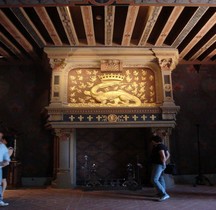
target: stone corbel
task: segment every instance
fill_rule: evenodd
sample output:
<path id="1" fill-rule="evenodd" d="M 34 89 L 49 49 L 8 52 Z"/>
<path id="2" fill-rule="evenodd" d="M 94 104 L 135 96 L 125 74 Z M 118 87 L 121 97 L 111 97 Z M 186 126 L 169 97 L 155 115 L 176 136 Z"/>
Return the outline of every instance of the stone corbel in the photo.
<path id="1" fill-rule="evenodd" d="M 50 64 L 53 71 L 59 71 L 65 68 L 67 64 L 66 65 L 65 59 L 61 58 L 50 58 Z"/>
<path id="2" fill-rule="evenodd" d="M 163 72 L 164 70 L 167 71 L 167 70 L 170 71 L 174 70 L 176 66 L 174 60 L 173 62 L 173 58 L 169 57 L 164 57 L 166 58 L 158 58 L 158 62 L 160 67 Z"/>
<path id="3" fill-rule="evenodd" d="M 175 69 L 177 64 L 178 64 L 179 54 L 177 49 L 167 49 L 160 48 L 156 49 L 152 49 L 156 58 L 161 69 L 161 71 L 173 71 Z"/>

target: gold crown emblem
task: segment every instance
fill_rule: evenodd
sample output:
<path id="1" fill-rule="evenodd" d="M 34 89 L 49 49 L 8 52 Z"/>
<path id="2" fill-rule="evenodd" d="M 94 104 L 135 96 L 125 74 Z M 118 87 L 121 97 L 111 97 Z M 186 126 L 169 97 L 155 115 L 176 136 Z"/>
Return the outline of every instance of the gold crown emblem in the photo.
<path id="1" fill-rule="evenodd" d="M 119 74 L 115 74 L 111 73 L 112 74 L 104 74 L 100 76 L 99 77 L 101 81 L 112 81 L 110 80 L 118 81 L 122 81 L 124 79 L 124 75 Z"/>

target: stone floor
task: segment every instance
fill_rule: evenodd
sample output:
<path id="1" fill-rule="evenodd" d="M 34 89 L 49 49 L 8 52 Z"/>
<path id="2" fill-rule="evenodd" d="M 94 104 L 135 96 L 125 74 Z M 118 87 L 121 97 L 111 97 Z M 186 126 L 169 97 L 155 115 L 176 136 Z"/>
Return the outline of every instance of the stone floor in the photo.
<path id="1" fill-rule="evenodd" d="M 103 190 L 94 191 L 78 189 L 57 189 L 49 187 L 42 189 L 23 188 L 17 189 L 8 189 L 5 194 L 5 202 L 9 202 L 9 206 L 5 207 L 1 207 L 10 210 L 145 210 L 197 210 L 216 210 L 216 187 L 214 186 L 199 185 L 195 187 L 188 185 L 176 185 L 169 189 L 168 192 L 172 198 L 162 202 L 158 202 L 154 194 L 153 188 L 145 188 L 136 191 L 122 190 L 112 190 L 107 191 Z"/>

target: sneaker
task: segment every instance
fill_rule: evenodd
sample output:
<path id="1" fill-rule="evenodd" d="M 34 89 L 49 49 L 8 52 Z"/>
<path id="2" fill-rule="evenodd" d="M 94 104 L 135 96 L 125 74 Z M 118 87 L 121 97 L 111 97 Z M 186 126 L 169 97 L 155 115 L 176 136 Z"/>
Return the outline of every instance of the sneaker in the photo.
<path id="1" fill-rule="evenodd" d="M 171 197 L 167 194 L 163 195 L 159 200 L 159 201 L 163 201 L 169 199 Z"/>
<path id="2" fill-rule="evenodd" d="M 8 206 L 9 204 L 10 203 L 5 203 L 4 201 L 0 201 L 0 206 Z"/>

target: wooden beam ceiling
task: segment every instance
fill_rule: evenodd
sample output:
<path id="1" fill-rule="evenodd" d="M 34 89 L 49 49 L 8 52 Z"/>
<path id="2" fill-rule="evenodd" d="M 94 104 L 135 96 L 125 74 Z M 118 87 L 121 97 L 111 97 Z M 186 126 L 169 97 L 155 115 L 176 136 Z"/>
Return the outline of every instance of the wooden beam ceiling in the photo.
<path id="1" fill-rule="evenodd" d="M 60 1 L 49 0 L 42 3 L 32 3 L 29 1 L 24 5 L 22 0 L 17 0 L 12 5 L 11 1 L 4 1 L 0 3 L 0 17 L 1 21 L 0 30 L 0 57 L 5 59 L 0 60 L 6 63 L 12 60 L 16 62 L 36 61 L 43 57 L 43 48 L 47 46 L 92 47 L 119 47 L 158 48 L 169 47 L 179 49 L 180 58 L 179 63 L 186 64 L 215 64 L 216 58 L 215 54 L 216 42 L 216 5 L 200 0 L 194 0 L 190 5 L 188 0 L 181 4 L 178 0 L 174 2 L 169 0 L 164 3 L 157 3 L 158 1 L 150 1 L 128 0 L 120 1 L 116 0 L 100 1 L 95 0 L 71 1 Z M 91 6 L 100 4 L 102 6 Z"/>

